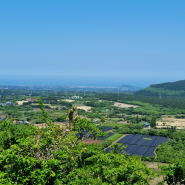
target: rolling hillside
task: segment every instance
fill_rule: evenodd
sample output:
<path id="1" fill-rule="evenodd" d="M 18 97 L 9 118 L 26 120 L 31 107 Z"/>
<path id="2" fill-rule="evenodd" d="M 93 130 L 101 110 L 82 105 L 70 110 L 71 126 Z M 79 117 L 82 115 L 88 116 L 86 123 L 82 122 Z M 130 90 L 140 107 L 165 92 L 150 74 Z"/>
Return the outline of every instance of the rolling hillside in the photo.
<path id="1" fill-rule="evenodd" d="M 136 92 L 135 95 L 139 95 L 154 96 L 161 96 L 159 95 L 164 96 L 185 96 L 185 80 L 180 80 L 182 81 L 172 82 L 165 83 L 159 84 L 151 85 L 148 87 L 142 90 Z"/>

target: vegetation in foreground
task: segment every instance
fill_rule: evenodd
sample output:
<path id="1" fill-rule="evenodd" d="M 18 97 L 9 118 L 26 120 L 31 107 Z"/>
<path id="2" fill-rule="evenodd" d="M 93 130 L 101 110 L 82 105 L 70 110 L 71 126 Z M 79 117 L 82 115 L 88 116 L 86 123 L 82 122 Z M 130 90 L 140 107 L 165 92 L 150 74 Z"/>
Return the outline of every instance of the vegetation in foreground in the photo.
<path id="1" fill-rule="evenodd" d="M 158 174 L 154 170 L 147 168 L 140 158 L 136 156 L 132 157 L 125 155 L 119 154 L 117 145 L 113 146 L 114 150 L 110 154 L 106 154 L 102 148 L 97 145 L 86 145 L 82 143 L 85 138 L 82 133 L 88 130 L 88 136 L 97 137 L 104 136 L 104 133 L 101 131 L 102 127 L 96 128 L 96 125 L 85 119 L 80 119 L 77 115 L 74 108 L 69 110 L 68 121 L 65 126 L 61 127 L 57 125 L 51 124 L 51 120 L 47 116 L 42 101 L 38 99 L 41 110 L 41 117 L 47 125 L 41 128 L 29 125 L 20 125 L 14 124 L 10 121 L 5 121 L 0 124 L 1 135 L 1 141 L 0 145 L 1 149 L 0 162 L 0 166 L 1 184 L 131 184 L 150 184 L 150 180 Z M 165 176 L 165 181 L 169 184 L 176 182 L 183 183 L 185 170 L 183 166 L 184 162 L 174 161 L 175 162 L 167 167 L 162 167 L 163 171 L 162 172 Z M 75 134 L 76 132 L 80 133 L 78 139 Z M 177 169 L 182 172 L 177 173 Z"/>
<path id="2" fill-rule="evenodd" d="M 1 143 L 0 168 L 1 184 L 116 184 L 120 183 L 125 184 L 148 184 L 151 177 L 155 176 L 155 172 L 142 163 L 141 158 L 137 157 L 131 157 L 112 153 L 107 155 L 101 148 L 96 145 L 87 146 L 82 142 L 86 137 L 81 135 L 85 130 L 88 131 L 88 135 L 95 137 L 104 135 L 105 134 L 101 131 L 102 127 L 96 128 L 97 126 L 86 120 L 78 118 L 75 112 L 75 108 L 69 110 L 67 126 L 62 127 L 52 124 L 43 108 L 43 104 L 39 98 L 38 100 L 41 107 L 42 118 L 48 125 L 44 128 L 37 128 L 34 126 L 24 125 L 24 127 L 20 127 L 20 125 L 15 125 L 7 121 L 1 123 L 1 139 L 4 139 Z M 75 134 L 76 130 L 80 135 L 78 139 Z"/>
<path id="3" fill-rule="evenodd" d="M 103 184 L 110 183 L 115 184 L 119 182 L 125 182 L 124 172 L 115 177 L 122 180 L 115 179 L 111 181 L 111 173 L 108 177 L 108 172 L 116 168 L 118 172 L 121 165 L 110 167 L 110 164 L 104 160 L 106 159 L 112 162 L 118 158 L 116 156 L 120 155 L 120 159 L 123 158 L 123 164 L 127 161 L 134 160 L 134 162 L 139 164 L 144 161 L 170 163 L 169 168 L 163 170 L 165 181 L 172 185 L 176 180 L 182 184 L 185 176 L 183 167 L 185 159 L 184 154 L 184 136 L 185 132 L 183 127 L 177 127 L 171 126 L 167 121 L 162 128 L 157 128 L 156 121 L 162 123 L 168 119 L 175 118 L 183 122 L 185 113 L 184 97 L 176 96 L 166 96 L 162 95 L 162 98 L 151 96 L 144 96 L 120 93 L 118 98 L 117 93 L 86 92 L 85 97 L 82 93 L 78 92 L 78 96 L 83 96 L 83 99 L 76 99 L 71 101 L 70 97 L 74 96 L 76 92 L 59 92 L 47 91 L 45 92 L 33 91 L 31 98 L 25 90 L 16 91 L 4 90 L 0 95 L 1 102 L 11 101 L 15 105 L 0 106 L 0 117 L 6 117 L 6 121 L 0 122 L 0 148 L 1 152 L 0 163 L 2 168 L 1 175 L 1 184 L 32 184 L 36 183 L 41 184 L 76 184 L 88 182 L 91 184 Z M 125 134 L 137 134 L 162 136 L 172 139 L 172 142 L 164 143 L 158 146 L 155 152 L 156 158 L 141 158 L 137 157 L 133 158 L 126 155 L 121 155 L 115 149 L 112 154 L 105 154 L 104 149 L 110 146 L 119 136 Z M 99 130 L 92 130 L 101 123 L 106 126 L 111 126 L 115 134 L 104 141 L 102 146 L 94 145 L 86 145 L 83 143 L 82 134 L 80 138 L 76 138 L 76 133 L 88 131 L 95 138 L 102 134 Z M 69 115 L 68 110 L 72 105 L 81 108 L 87 106 L 91 107 L 90 111 L 86 111 L 82 109 L 74 110 L 84 119 L 77 118 L 76 122 L 69 119 L 70 124 L 66 127 L 63 123 Z M 146 173 L 146 180 L 137 180 L 136 184 L 147 184 L 154 175 L 151 174 L 149 179 Z M 37 95 L 40 95 L 45 105 L 44 110 L 35 100 Z M 124 108 L 115 106 L 115 102 L 119 102 L 125 105 L 138 105 L 134 107 Z M 25 119 L 32 125 L 22 124 L 16 124 L 16 122 Z M 147 122 L 153 129 L 143 129 L 143 122 Z M 98 156 L 103 162 L 95 160 L 94 156 Z M 94 162 L 87 163 L 88 159 L 93 157 Z M 96 171 L 100 168 L 101 164 L 105 164 L 102 168 L 96 175 Z M 32 123 L 41 126 L 42 128 L 33 126 Z M 135 172 L 131 172 L 129 176 L 135 176 Z M 127 179 L 129 184 L 136 182 Z M 27 99 L 33 99 L 33 101 L 24 102 Z M 42 127 L 42 124 L 47 122 L 46 127 Z M 176 173 L 179 169 L 183 173 Z M 76 175 L 82 172 L 81 177 Z M 61 126 L 58 126 L 50 123 L 52 122 Z M 37 179 L 40 175 L 41 182 Z M 74 176 L 70 174 L 75 171 Z M 22 104 L 17 105 L 17 101 Z M 79 150 L 84 152 L 79 154 Z M 43 110 L 39 111 L 40 106 Z M 64 145 L 63 142 L 69 142 Z M 95 168 L 96 164 L 100 166 Z M 116 148 L 113 143 L 112 147 Z M 128 169 L 124 166 L 125 171 Z M 66 133 L 65 128 L 68 128 Z M 87 176 L 82 175 L 87 174 Z"/>

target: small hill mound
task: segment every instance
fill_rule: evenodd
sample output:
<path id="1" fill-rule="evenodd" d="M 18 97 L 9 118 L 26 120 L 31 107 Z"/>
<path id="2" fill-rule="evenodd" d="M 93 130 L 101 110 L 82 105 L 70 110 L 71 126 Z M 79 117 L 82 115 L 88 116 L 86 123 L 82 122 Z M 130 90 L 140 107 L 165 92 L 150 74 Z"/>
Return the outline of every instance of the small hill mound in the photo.
<path id="1" fill-rule="evenodd" d="M 174 82 L 170 82 L 159 84 L 151 85 L 148 87 L 135 93 L 135 95 L 139 95 L 152 96 L 185 96 L 185 80 L 182 80 Z"/>
<path id="2" fill-rule="evenodd" d="M 120 87 L 119 88 L 120 91 L 125 91 L 132 92 L 141 90 L 142 88 L 129 85 L 123 85 Z"/>

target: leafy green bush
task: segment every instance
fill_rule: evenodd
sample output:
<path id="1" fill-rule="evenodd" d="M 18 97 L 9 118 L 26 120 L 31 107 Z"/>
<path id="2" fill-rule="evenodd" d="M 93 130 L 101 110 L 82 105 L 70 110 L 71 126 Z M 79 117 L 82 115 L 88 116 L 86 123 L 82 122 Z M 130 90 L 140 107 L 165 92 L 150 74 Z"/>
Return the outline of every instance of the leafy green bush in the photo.
<path id="1" fill-rule="evenodd" d="M 106 140 L 102 143 L 102 147 L 103 149 L 106 148 L 112 144 L 112 141 L 110 140 Z"/>
<path id="2" fill-rule="evenodd" d="M 36 125 L 37 124 L 44 123 L 44 121 L 40 119 L 36 119 L 38 120 L 35 120 Z"/>
<path id="3" fill-rule="evenodd" d="M 41 128 L 30 125 L 23 125 L 13 124 L 11 120 L 2 122 L 0 125 L 0 177 L 0 184 L 23 184 L 27 185 L 32 184 L 43 184 L 47 185 L 62 184 L 110 184 L 114 185 L 118 184 L 133 185 L 131 184 L 145 185 L 150 184 L 150 179 L 155 176 L 155 172 L 153 170 L 146 167 L 141 158 L 136 156 L 132 157 L 125 155 L 112 153 L 108 154 L 105 153 L 99 145 L 87 145 L 82 142 L 86 137 L 77 138 L 75 134 L 76 132 L 80 133 L 87 132 L 89 136 L 99 137 L 106 135 L 101 131 L 102 127 L 96 128 L 96 125 L 85 119 L 80 119 L 75 112 L 75 107 L 69 110 L 69 112 L 65 126 L 60 127 L 60 126 L 52 124 L 50 119 L 48 119 L 47 114 L 44 110 L 42 101 L 38 99 L 41 110 L 41 118 L 45 124 L 46 122 L 46 127 Z M 171 179 L 176 179 L 180 182 L 183 182 L 184 175 L 184 162 L 180 163 L 175 162 L 170 168 L 162 170 L 165 172 L 167 182 L 171 182 Z M 167 130 L 164 132 L 146 132 L 153 134 L 170 134 L 175 137 L 176 131 Z M 109 146 L 113 139 L 111 140 L 107 140 L 103 145 L 103 147 Z M 145 133 L 141 130 L 126 128 L 132 131 L 136 130 L 139 132 Z M 176 172 L 180 170 L 179 174 Z"/>
<path id="4" fill-rule="evenodd" d="M 159 167 L 162 169 L 162 173 L 160 174 L 164 175 L 164 182 L 167 182 L 167 184 L 185 184 L 185 160 L 181 160 L 177 159 L 174 163 L 167 166 L 166 165 Z"/>

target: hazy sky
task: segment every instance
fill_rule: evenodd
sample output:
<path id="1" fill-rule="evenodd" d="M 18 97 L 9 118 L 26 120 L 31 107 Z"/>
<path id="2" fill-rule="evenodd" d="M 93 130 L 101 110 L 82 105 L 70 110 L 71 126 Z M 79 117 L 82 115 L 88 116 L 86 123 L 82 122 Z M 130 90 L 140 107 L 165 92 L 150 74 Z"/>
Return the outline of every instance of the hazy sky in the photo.
<path id="1" fill-rule="evenodd" d="M 3 83 L 3 75 L 31 75 L 52 76 L 61 78 L 65 76 L 83 77 L 87 79 L 95 77 L 96 80 L 102 77 L 108 84 L 108 79 L 120 79 L 120 85 L 127 84 L 138 86 L 146 86 L 152 83 L 181 80 L 185 79 L 185 1 L 181 0 L 176 1 L 172 0 L 52 0 L 7 0 L 0 2 L 0 58 L 1 72 L 0 83 Z M 109 85 L 111 86 L 115 85 L 113 81 Z"/>

